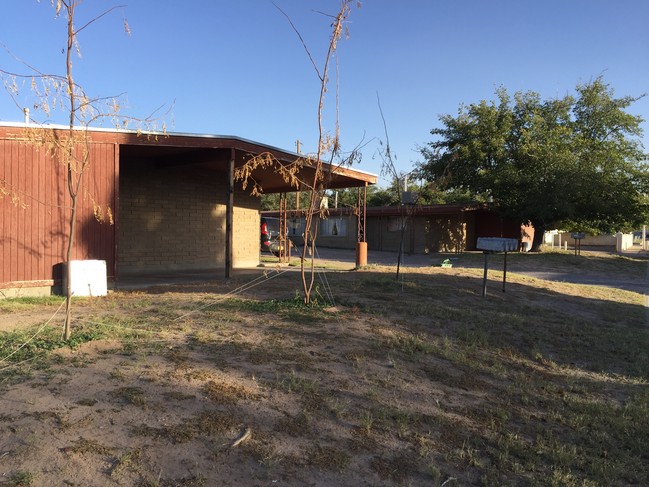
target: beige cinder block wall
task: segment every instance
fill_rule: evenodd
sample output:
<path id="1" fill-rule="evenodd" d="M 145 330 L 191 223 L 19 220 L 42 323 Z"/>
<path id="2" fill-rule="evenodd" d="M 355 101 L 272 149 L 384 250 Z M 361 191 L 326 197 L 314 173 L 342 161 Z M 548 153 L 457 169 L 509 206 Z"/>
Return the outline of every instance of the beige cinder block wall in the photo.
<path id="1" fill-rule="evenodd" d="M 258 265 L 260 261 L 260 197 L 250 196 L 249 191 L 244 191 L 237 189 L 234 196 L 233 223 L 233 254 L 232 259 L 234 268 L 249 267 L 253 267 Z"/>
<path id="2" fill-rule="evenodd" d="M 226 199 L 226 181 L 223 175 L 204 170 L 178 168 L 154 170 L 142 164 L 131 163 L 121 168 L 120 177 L 119 225 L 118 240 L 118 266 L 120 274 L 153 271 L 207 269 L 223 270 L 225 265 Z M 234 196 L 233 225 L 233 268 L 259 265 L 260 218 L 259 209 L 260 199 L 238 188 Z"/>
<path id="3" fill-rule="evenodd" d="M 426 252 L 461 252 L 465 250 L 466 246 L 467 226 L 462 216 L 456 215 L 442 215 L 438 217 L 428 217 L 425 221 L 425 230 L 426 232 L 425 245 Z"/>

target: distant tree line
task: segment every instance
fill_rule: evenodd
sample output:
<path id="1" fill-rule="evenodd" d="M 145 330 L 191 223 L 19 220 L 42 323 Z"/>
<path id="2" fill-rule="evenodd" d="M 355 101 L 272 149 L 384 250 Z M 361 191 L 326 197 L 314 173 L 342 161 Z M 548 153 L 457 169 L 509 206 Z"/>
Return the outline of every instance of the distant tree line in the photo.
<path id="1" fill-rule="evenodd" d="M 445 115 L 439 118 L 443 127 L 430 131 L 435 138 L 421 152 L 425 160 L 418 165 L 418 176 L 434 185 L 441 191 L 458 191 L 492 203 L 494 210 L 505 216 L 534 226 L 536 230 L 532 249 L 539 250 L 544 230 L 559 228 L 571 231 L 612 232 L 636 228 L 647 221 L 648 213 L 649 174 L 646 155 L 640 142 L 642 117 L 627 113 L 627 108 L 639 98 L 629 97 L 615 98 L 613 89 L 600 77 L 590 82 L 577 86 L 574 95 L 544 100 L 535 92 L 518 92 L 511 97 L 503 87 L 496 91 L 497 101 L 485 101 L 461 107 L 457 116 Z"/>
<path id="2" fill-rule="evenodd" d="M 432 182 L 417 181 L 408 188 L 415 194 L 415 204 L 420 205 L 429 205 L 472 202 L 479 201 L 479 198 L 467 191 L 447 190 L 443 191 L 436 188 Z M 401 204 L 401 194 L 403 188 L 399 189 L 396 180 L 386 187 L 380 186 L 367 186 L 367 207 L 397 206 Z M 338 207 L 356 207 L 358 201 L 357 188 L 345 188 L 347 189 L 327 190 L 327 196 L 329 200 L 329 207 L 332 208 L 337 195 Z M 264 194 L 261 198 L 261 207 L 262 211 L 279 209 L 280 194 Z M 296 193 L 287 193 L 287 206 L 289 210 L 296 208 Z M 300 192 L 300 209 L 308 206 L 307 194 Z"/>
<path id="3" fill-rule="evenodd" d="M 642 118 L 628 113 L 627 109 L 642 96 L 616 98 L 610 85 L 599 77 L 590 82 L 578 85 L 573 95 L 545 100 L 536 92 L 518 92 L 511 96 L 504 87 L 496 91 L 496 101 L 485 101 L 461 106 L 457 116 L 445 115 L 440 117 L 441 127 L 432 130 L 433 140 L 420 149 L 422 159 L 410 176 L 414 181 L 408 188 L 414 195 L 412 202 L 419 205 L 483 202 L 503 216 L 533 225 L 536 230 L 532 249 L 539 251 L 544 231 L 556 228 L 572 231 L 585 231 L 593 234 L 632 230 L 649 221 L 649 161 L 640 140 Z M 371 207 L 401 205 L 404 176 L 397 173 L 388 148 L 386 158 L 392 180 L 388 187 L 368 186 L 367 205 Z M 337 190 L 338 207 L 356 207 L 357 189 Z M 261 209 L 278 209 L 279 195 L 264 195 Z M 288 196 L 288 208 L 295 208 L 295 193 Z M 335 193 L 328 191 L 332 201 Z"/>

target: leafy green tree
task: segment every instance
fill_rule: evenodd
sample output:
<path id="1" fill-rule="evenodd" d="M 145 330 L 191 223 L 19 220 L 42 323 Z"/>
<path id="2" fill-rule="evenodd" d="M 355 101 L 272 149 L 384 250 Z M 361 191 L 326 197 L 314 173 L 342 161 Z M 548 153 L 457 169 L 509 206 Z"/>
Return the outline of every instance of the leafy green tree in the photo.
<path id="1" fill-rule="evenodd" d="M 367 207 L 388 206 L 392 206 L 400 204 L 397 194 L 393 187 L 384 188 L 373 185 L 367 187 Z M 345 189 L 328 190 L 326 195 L 329 199 L 329 207 L 333 209 L 337 192 L 338 197 L 338 208 L 355 208 L 358 203 L 358 188 L 343 188 Z M 261 197 L 261 210 L 279 210 L 280 193 L 274 194 L 263 194 Z M 309 193 L 304 191 L 300 193 L 300 209 L 306 209 L 309 205 Z M 287 193 L 287 207 L 290 211 L 296 208 L 296 193 Z"/>
<path id="2" fill-rule="evenodd" d="M 300 201 L 299 208 L 303 209 L 308 208 L 310 192 L 308 191 L 303 191 L 299 192 L 286 193 L 286 199 L 287 209 L 291 210 L 296 209 L 296 199 L 299 194 Z M 265 193 L 261 195 L 261 200 L 260 207 L 262 211 L 271 210 L 279 210 L 280 206 L 280 193 L 275 193 L 267 194 Z"/>
<path id="3" fill-rule="evenodd" d="M 435 205 L 469 203 L 475 203 L 480 200 L 472 193 L 466 190 L 458 189 L 448 189 L 444 190 L 439 188 L 434 182 L 418 181 L 416 186 L 414 185 L 408 189 L 416 193 L 416 203 L 419 205 Z"/>
<path id="4" fill-rule="evenodd" d="M 493 202 L 494 209 L 503 215 L 535 226 L 534 250 L 539 250 L 545 229 L 563 226 L 570 230 L 588 229 L 592 231 L 607 232 L 630 228 L 646 221 L 649 172 L 639 139 L 642 134 L 640 118 L 625 111 L 637 98 L 629 97 L 615 98 L 611 87 L 599 77 L 593 81 L 576 87 L 576 95 L 557 99 L 544 100 L 535 92 L 517 92 L 512 99 L 504 88 L 497 90 L 497 102 L 484 101 L 461 107 L 458 116 L 445 115 L 440 117 L 443 127 L 431 130 L 431 134 L 437 138 L 421 150 L 425 160 L 418 167 L 418 175 L 443 190 L 474 194 L 479 199 Z"/>
<path id="5" fill-rule="evenodd" d="M 394 206 L 400 204 L 399 194 L 395 192 L 393 187 L 385 188 L 376 186 L 372 188 L 371 192 L 368 187 L 367 206 L 371 207 Z"/>

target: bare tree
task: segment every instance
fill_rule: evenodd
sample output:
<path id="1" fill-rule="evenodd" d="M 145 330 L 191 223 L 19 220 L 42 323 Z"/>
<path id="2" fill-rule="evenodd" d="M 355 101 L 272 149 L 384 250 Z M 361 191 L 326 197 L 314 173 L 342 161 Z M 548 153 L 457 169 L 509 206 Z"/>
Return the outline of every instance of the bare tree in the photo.
<path id="1" fill-rule="evenodd" d="M 334 136 L 327 134 L 323 124 L 323 114 L 325 95 L 328 89 L 331 64 L 339 42 L 346 32 L 346 22 L 350 13 L 350 7 L 354 2 L 358 7 L 361 3 L 350 0 L 343 0 L 338 14 L 332 16 L 331 34 L 326 55 L 321 68 L 317 64 L 299 32 L 287 14 L 277 7 L 287 19 L 299 38 L 314 68 L 320 84 L 317 115 L 318 133 L 317 151 L 315 155 L 300 158 L 289 164 L 283 164 L 271 155 L 266 153 L 254 157 L 236 171 L 235 178 L 243 181 L 244 189 L 250 181 L 253 185 L 252 193 L 258 195 L 263 194 L 263 189 L 252 177 L 253 171 L 259 167 L 274 168 L 283 178 L 285 182 L 302 191 L 306 190 L 309 194 L 309 202 L 305 212 L 304 242 L 301 261 L 301 278 L 305 303 L 309 305 L 315 278 L 315 246 L 318 228 L 314 223 L 314 218 L 326 216 L 326 209 L 322 208 L 320 203 L 327 185 L 325 165 L 334 166 L 334 161 L 339 161 L 338 164 L 350 164 L 359 156 L 356 150 L 340 161 L 341 152 L 339 124 L 337 118 Z M 312 169 L 312 174 L 308 179 L 303 176 L 305 167 Z M 311 256 L 308 276 L 307 274 L 307 251 Z M 329 162 L 323 161 L 328 154 Z"/>
<path id="2" fill-rule="evenodd" d="M 91 163 L 88 131 L 91 125 L 102 120 L 109 120 L 115 125 L 124 127 L 131 121 L 142 122 L 129 117 L 120 117 L 118 97 L 90 98 L 82 86 L 75 82 L 72 61 L 74 53 L 80 54 L 78 39 L 79 34 L 91 25 L 114 10 L 124 8 L 124 5 L 115 5 L 105 10 L 79 27 L 75 26 L 76 10 L 85 0 L 50 0 L 57 18 L 63 14 L 66 20 L 65 74 L 61 75 L 44 73 L 23 62 L 29 72 L 22 74 L 1 70 L 5 86 L 18 106 L 18 95 L 26 81 L 30 81 L 30 88 L 35 99 L 34 108 L 49 118 L 51 111 L 61 108 L 67 115 L 67 123 L 63 135 L 53 130 L 43 130 L 38 127 L 29 127 L 25 130 L 28 143 L 45 148 L 55 161 L 57 160 L 65 166 L 67 191 L 70 199 L 67 208 L 69 212 L 66 250 L 64 258 L 64 264 L 66 271 L 66 312 L 63 335 L 66 341 L 71 337 L 71 312 L 72 296 L 70 263 L 75 243 L 79 197 L 83 192 L 83 176 Z M 107 221 L 112 224 L 112 211 L 110 207 L 104 208 L 93 200 L 95 217 L 101 221 Z M 130 34 L 128 23 L 124 19 L 124 29 Z M 148 124 L 153 120 L 149 118 L 143 122 Z"/>
<path id="3" fill-rule="evenodd" d="M 406 187 L 405 182 L 407 179 L 407 175 L 397 170 L 395 162 L 390 145 L 387 125 L 381 105 L 379 96 L 377 92 L 377 102 L 384 129 L 385 143 L 385 148 L 378 151 L 381 161 L 381 175 L 388 176 L 394 181 L 401 209 L 400 223 L 400 235 L 396 275 L 397 281 L 400 276 L 400 270 L 403 253 L 403 247 L 408 220 L 411 215 L 411 207 L 405 204 L 403 197 Z"/>

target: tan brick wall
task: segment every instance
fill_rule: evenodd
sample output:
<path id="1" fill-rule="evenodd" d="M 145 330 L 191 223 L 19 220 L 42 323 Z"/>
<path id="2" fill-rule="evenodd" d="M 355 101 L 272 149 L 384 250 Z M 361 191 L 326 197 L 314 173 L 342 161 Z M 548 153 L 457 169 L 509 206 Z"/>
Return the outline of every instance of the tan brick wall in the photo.
<path id="1" fill-rule="evenodd" d="M 248 191 L 237 190 L 234 195 L 233 226 L 233 267 L 249 267 L 258 265 L 260 261 L 260 200 L 258 197 L 250 196 Z"/>
<path id="2" fill-rule="evenodd" d="M 417 254 L 433 252 L 459 252 L 464 250 L 466 246 L 467 225 L 459 216 L 416 216 L 408 217 L 404 236 L 403 247 L 404 252 Z M 372 217 L 367 219 L 368 246 L 370 250 L 398 251 L 401 239 L 400 222 L 400 217 L 392 216 Z"/>
<path id="3" fill-rule="evenodd" d="M 225 269 L 226 183 L 224 177 L 212 172 L 182 168 L 170 169 L 151 169 L 141 164 L 132 163 L 120 169 L 120 183 L 118 259 L 119 272 L 123 274 L 151 271 L 205 269 Z M 260 216 L 259 209 L 260 199 L 238 189 L 234 195 L 235 207 L 233 213 L 233 268 L 259 265 Z"/>
<path id="4" fill-rule="evenodd" d="M 167 270 L 223 268 L 225 251 L 225 180 L 214 173 L 203 173 L 186 169 L 155 169 L 139 164 L 131 164 L 121 168 L 120 175 L 119 225 L 118 238 L 118 267 L 120 273 Z"/>
<path id="5" fill-rule="evenodd" d="M 452 216 L 428 217 L 426 223 L 427 230 L 426 237 L 426 247 L 429 252 L 463 252 L 466 246 L 466 226 L 465 222 L 461 220 L 460 216 L 455 215 Z"/>

